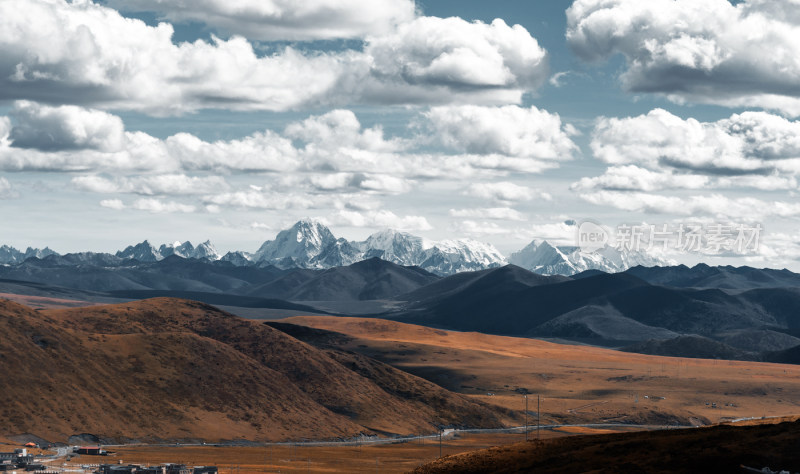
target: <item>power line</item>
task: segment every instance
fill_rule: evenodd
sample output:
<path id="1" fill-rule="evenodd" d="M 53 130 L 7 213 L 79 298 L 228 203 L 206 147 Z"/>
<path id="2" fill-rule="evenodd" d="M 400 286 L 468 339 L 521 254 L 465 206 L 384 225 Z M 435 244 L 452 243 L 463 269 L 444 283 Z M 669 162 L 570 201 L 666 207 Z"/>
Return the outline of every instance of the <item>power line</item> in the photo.
<path id="1" fill-rule="evenodd" d="M 525 405 L 525 411 L 524 409 L 525 417 L 525 440 L 528 441 L 528 398 L 527 394 L 524 395 Z"/>
<path id="2" fill-rule="evenodd" d="M 537 394 L 537 439 L 541 438 L 540 437 L 540 416 L 541 412 L 540 407 L 540 396 L 541 395 Z"/>

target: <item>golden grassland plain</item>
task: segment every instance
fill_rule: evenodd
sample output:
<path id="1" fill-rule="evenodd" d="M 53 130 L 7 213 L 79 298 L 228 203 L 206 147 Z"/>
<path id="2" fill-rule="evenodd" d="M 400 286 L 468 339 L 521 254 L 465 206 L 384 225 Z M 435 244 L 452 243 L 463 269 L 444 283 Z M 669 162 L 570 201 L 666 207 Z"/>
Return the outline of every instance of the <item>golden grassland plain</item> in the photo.
<path id="1" fill-rule="evenodd" d="M 166 463 L 183 463 L 191 466 L 204 465 L 217 465 L 221 474 L 296 472 L 321 473 L 403 473 L 435 461 L 441 457 L 438 439 L 425 439 L 386 445 L 329 446 L 307 445 L 274 445 L 253 447 L 209 446 L 142 446 L 108 447 L 115 454 L 101 458 L 81 456 L 62 466 L 76 469 L 89 463 L 126 463 L 152 465 Z M 468 453 L 511 453 L 527 449 L 538 440 L 548 443 L 553 440 L 579 435 L 602 435 L 640 431 L 632 427 L 620 427 L 612 429 L 600 429 L 581 427 L 542 429 L 538 437 L 534 426 L 528 433 L 529 443 L 524 443 L 524 432 L 508 434 L 459 433 L 454 437 L 442 439 L 441 454 L 447 461 L 444 465 L 458 464 Z M 773 424 L 784 421 L 796 421 L 798 416 L 736 423 L 737 426 L 750 426 L 758 424 Z M 592 442 L 601 446 L 606 436 L 595 436 Z M 497 451 L 496 447 L 509 447 L 502 451 Z"/>
<path id="2" fill-rule="evenodd" d="M 93 458 L 82 456 L 73 460 L 70 465 L 77 467 L 88 462 L 127 463 L 140 464 L 183 463 L 189 465 L 214 465 L 220 467 L 220 473 L 263 473 L 286 472 L 341 473 L 402 473 L 439 458 L 439 439 L 425 439 L 393 444 L 349 446 L 330 446 L 276 445 L 255 447 L 175 446 L 143 446 L 109 447 L 116 454 L 103 458 Z M 443 439 L 441 453 L 445 456 L 514 443 L 524 440 L 524 432 L 509 434 L 484 434 L 462 433 L 450 438 Z M 549 439 L 570 435 L 561 431 L 542 430 L 541 439 Z M 536 437 L 535 430 L 528 433 L 531 439 Z"/>
<path id="3" fill-rule="evenodd" d="M 599 435 L 563 437 L 556 439 L 534 440 L 461 453 L 441 458 L 413 469 L 413 474 L 463 473 L 508 473 L 525 472 L 548 473 L 581 472 L 604 473 L 648 473 L 691 474 L 699 472 L 760 472 L 766 467 L 771 472 L 797 472 L 800 468 L 800 445 L 798 439 L 800 424 L 795 416 L 781 419 L 750 421 L 746 424 L 716 425 L 708 427 Z"/>
<path id="4" fill-rule="evenodd" d="M 526 391 L 532 439 L 535 435 L 537 395 L 541 397 L 541 424 L 546 425 L 569 425 L 589 423 L 621 423 L 629 426 L 610 427 L 554 426 L 541 429 L 542 440 L 593 434 L 601 435 L 640 429 L 679 424 L 702 425 L 743 418 L 757 418 L 740 424 L 759 424 L 773 421 L 762 417 L 785 416 L 800 413 L 800 366 L 748 362 L 671 358 L 633 354 L 588 346 L 557 344 L 539 340 L 448 331 L 375 319 L 307 316 L 281 321 L 345 335 L 326 339 L 340 350 L 357 352 L 375 358 L 474 399 L 523 413 Z M 273 445 L 265 447 L 169 446 L 130 446 L 109 448 L 118 454 L 107 458 L 75 458 L 74 464 L 117 462 L 152 464 L 178 462 L 194 465 L 219 465 L 222 472 L 406 472 L 440 457 L 438 440 L 428 439 L 397 444 L 349 446 L 338 445 L 316 446 Z M 461 433 L 442 442 L 442 454 L 447 455 L 518 443 L 525 437 L 521 432 L 511 433 Z M 520 424 L 523 415 L 505 421 Z M 50 318 L 62 314 L 45 312 Z"/>
<path id="5" fill-rule="evenodd" d="M 647 356 L 588 346 L 559 344 L 532 339 L 448 331 L 376 319 L 311 316 L 288 318 L 286 322 L 349 335 L 342 348 L 363 353 L 430 380 L 448 389 L 503 407 L 521 411 L 524 407 L 523 392 L 528 392 L 528 411 L 536 412 L 537 395 L 541 396 L 542 423 L 625 423 L 663 425 L 684 424 L 701 425 L 750 417 L 784 416 L 800 413 L 800 366 L 765 363 Z"/>
<path id="6" fill-rule="evenodd" d="M 102 303 L 95 303 L 82 300 L 69 299 L 30 295 L 26 295 L 7 293 L 0 293 L 0 299 L 7 299 L 34 309 L 45 309 L 68 308 L 91 306 L 95 305 L 99 305 Z"/>

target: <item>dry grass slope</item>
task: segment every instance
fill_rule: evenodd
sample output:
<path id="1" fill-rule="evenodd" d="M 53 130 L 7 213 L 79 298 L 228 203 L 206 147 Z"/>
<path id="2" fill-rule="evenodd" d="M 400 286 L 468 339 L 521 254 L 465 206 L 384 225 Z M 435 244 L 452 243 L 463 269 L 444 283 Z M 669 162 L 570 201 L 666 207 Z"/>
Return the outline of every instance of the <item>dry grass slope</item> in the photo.
<path id="1" fill-rule="evenodd" d="M 297 337 L 318 346 L 356 352 L 425 378 L 447 389 L 521 413 L 524 403 L 521 395 L 526 391 L 533 394 L 532 412 L 536 411 L 536 394 L 542 395 L 542 423 L 639 423 L 660 425 L 689 424 L 707 424 L 743 417 L 781 416 L 800 413 L 800 366 L 750 362 L 691 359 L 642 355 L 586 346 L 556 344 L 539 340 L 440 330 L 391 321 L 361 318 L 298 317 L 281 321 L 329 332 L 327 337 L 308 335 L 286 329 Z"/>
<path id="2" fill-rule="evenodd" d="M 461 473 L 505 473 L 526 472 L 549 473 L 577 472 L 612 473 L 685 473 L 708 472 L 743 472 L 741 464 L 759 470 L 765 467 L 793 472 L 800 470 L 800 422 L 785 423 L 751 426 L 719 426 L 693 429 L 601 435 L 578 436 L 517 444 L 449 456 L 419 467 L 412 472 L 418 474 Z"/>
<path id="3" fill-rule="evenodd" d="M 65 441 L 71 434 L 92 433 L 112 440 L 200 439 L 212 441 L 240 438 L 255 440 L 318 439 L 346 437 L 368 432 L 411 433 L 434 430 L 434 426 L 452 423 L 455 411 L 472 410 L 475 421 L 483 426 L 498 425 L 497 410 L 447 391 L 391 367 L 353 356 L 361 366 L 352 368 L 344 354 L 333 354 L 314 348 L 264 324 L 243 320 L 203 303 L 163 298 L 123 304 L 38 312 L 9 301 L 0 301 L 0 362 L 5 370 L 0 395 L 0 436 L 29 432 L 53 441 Z M 430 391 L 443 399 L 442 407 L 429 406 L 398 391 L 384 389 L 394 386 L 410 386 L 409 393 Z M 372 372 L 381 376 L 379 383 L 368 378 Z"/>

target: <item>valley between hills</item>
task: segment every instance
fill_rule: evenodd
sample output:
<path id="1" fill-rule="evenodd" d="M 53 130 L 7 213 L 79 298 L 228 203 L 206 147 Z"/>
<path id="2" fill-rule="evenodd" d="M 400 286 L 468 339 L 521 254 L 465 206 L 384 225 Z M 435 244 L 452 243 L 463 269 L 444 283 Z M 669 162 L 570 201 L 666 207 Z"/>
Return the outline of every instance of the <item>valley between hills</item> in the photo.
<path id="1" fill-rule="evenodd" d="M 154 262 L 96 254 L 35 257 L 0 267 L 0 360 L 0 442 L 64 446 L 80 444 L 115 445 L 112 461 L 217 464 L 223 460 L 248 466 L 244 472 L 304 471 L 389 472 L 460 470 L 460 460 L 423 465 L 440 457 L 434 439 L 442 432 L 442 456 L 472 451 L 494 463 L 547 461 L 575 448 L 588 456 L 631 431 L 685 432 L 685 438 L 651 445 L 656 447 L 691 441 L 693 428 L 746 422 L 764 424 L 800 415 L 800 275 L 788 271 L 745 267 L 632 267 L 617 273 L 590 270 L 570 275 L 542 275 L 514 264 L 444 275 L 374 257 L 343 266 L 314 268 L 238 265 L 224 261 L 170 255 Z M 482 454 L 479 450 L 524 440 L 524 426 L 545 444 Z M 767 435 L 780 441 L 796 430 L 796 423 Z M 635 438 L 624 438 L 625 452 L 637 459 Z M 786 458 L 774 457 L 763 465 L 787 467 Z M 482 458 L 466 458 L 467 465 L 484 466 Z M 616 460 L 600 456 L 593 459 L 616 466 Z M 736 431 L 720 435 L 748 441 Z M 754 453 L 752 446 L 744 443 L 740 453 Z M 576 437 L 573 445 L 553 438 Z"/>
<path id="2" fill-rule="evenodd" d="M 540 424 L 614 423 L 628 425 L 690 426 L 751 417 L 783 416 L 800 412 L 800 366 L 755 362 L 710 360 L 647 356 L 588 346 L 557 344 L 538 340 L 440 330 L 385 320 L 337 317 L 296 317 L 275 321 L 246 320 L 199 302 L 160 298 L 127 303 L 76 308 L 36 310 L 5 300 L 0 307 L 0 323 L 4 337 L 0 343 L 0 354 L 5 370 L 0 431 L 4 437 L 28 433 L 51 442 L 73 442 L 89 439 L 110 443 L 175 441 L 266 441 L 344 439 L 365 435 L 386 437 L 436 432 L 442 428 L 497 428 L 524 424 L 524 395 L 528 393 L 528 423 L 534 423 L 536 396 L 542 397 Z"/>

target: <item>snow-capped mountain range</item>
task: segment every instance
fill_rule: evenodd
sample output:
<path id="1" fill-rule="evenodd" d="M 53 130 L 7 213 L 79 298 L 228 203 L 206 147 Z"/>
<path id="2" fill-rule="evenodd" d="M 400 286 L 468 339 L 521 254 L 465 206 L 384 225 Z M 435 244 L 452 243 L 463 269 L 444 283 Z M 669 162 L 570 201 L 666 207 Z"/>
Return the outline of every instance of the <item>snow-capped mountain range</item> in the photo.
<path id="1" fill-rule="evenodd" d="M 258 264 L 271 264 L 281 268 L 295 267 L 308 268 L 327 268 L 347 265 L 370 258 L 377 257 L 400 265 L 417 266 L 439 275 L 449 275 L 457 272 L 478 270 L 501 266 L 506 263 L 502 254 L 491 245 L 467 239 L 440 241 L 430 241 L 407 233 L 390 230 L 382 231 L 372 235 L 362 242 L 353 242 L 340 238 L 336 238 L 326 226 L 314 220 L 301 220 L 289 229 L 280 232 L 274 240 L 265 242 L 251 259 Z"/>
<path id="2" fill-rule="evenodd" d="M 595 252 L 581 252 L 580 247 L 570 246 L 555 246 L 546 241 L 540 240 L 535 240 L 521 250 L 512 254 L 508 262 L 542 275 L 572 275 L 589 270 L 599 270 L 610 273 L 621 272 L 638 265 L 649 267 L 670 265 L 674 263 L 640 251 L 621 251 L 614 247 L 607 246 Z"/>
<path id="3" fill-rule="evenodd" d="M 209 240 L 195 247 L 188 241 L 182 243 L 177 241 L 172 244 L 163 244 L 157 249 L 146 240 L 136 245 L 130 246 L 123 250 L 116 253 L 116 256 L 125 259 L 133 259 L 142 262 L 152 262 L 159 261 L 169 256 L 174 255 L 185 258 L 205 259 L 214 261 L 222 258 Z"/>
<path id="4" fill-rule="evenodd" d="M 126 248 L 109 257 L 148 263 L 157 262 L 174 255 L 185 258 L 224 262 L 237 266 L 274 266 L 284 269 L 293 268 L 324 269 L 348 265 L 367 259 L 377 257 L 403 266 L 418 266 L 432 273 L 443 276 L 466 271 L 474 271 L 497 267 L 510 263 L 544 275 L 571 275 L 592 269 L 608 272 L 620 272 L 637 265 L 649 266 L 668 265 L 672 263 L 642 252 L 623 252 L 609 246 L 596 252 L 584 253 L 577 247 L 555 246 L 546 241 L 536 240 L 507 259 L 492 245 L 468 239 L 433 241 L 395 230 L 380 231 L 359 242 L 338 238 L 324 225 L 317 220 L 304 219 L 277 234 L 274 240 L 264 242 L 256 252 L 234 251 L 221 256 L 209 240 L 195 247 L 188 241 L 162 245 L 158 248 L 146 241 Z M 42 250 L 28 248 L 25 253 L 4 245 L 0 250 L 0 264 L 18 264 L 31 257 L 44 258 L 57 254 L 48 248 Z M 65 262 L 78 262 L 86 259 L 60 259 Z"/>
<path id="5" fill-rule="evenodd" d="M 5 245 L 0 246 L 0 263 L 5 264 L 10 264 L 21 263 L 29 258 L 35 257 L 38 258 L 43 258 L 50 255 L 57 255 L 57 253 L 46 247 L 43 249 L 36 249 L 28 247 L 25 252 L 22 252 L 13 247 Z"/>

